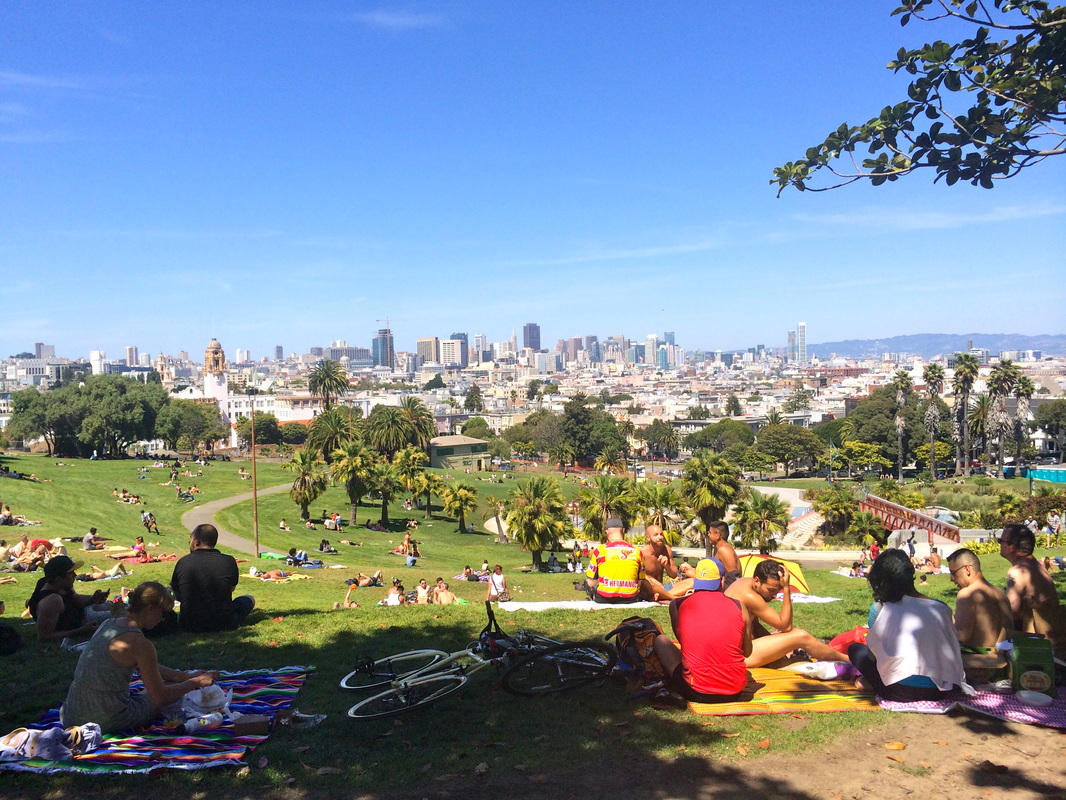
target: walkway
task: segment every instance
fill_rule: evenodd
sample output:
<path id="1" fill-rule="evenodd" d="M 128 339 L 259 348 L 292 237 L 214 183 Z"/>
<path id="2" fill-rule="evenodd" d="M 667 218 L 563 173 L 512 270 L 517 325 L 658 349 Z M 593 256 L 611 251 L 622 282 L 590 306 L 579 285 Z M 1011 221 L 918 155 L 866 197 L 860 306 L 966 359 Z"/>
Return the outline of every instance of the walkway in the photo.
<path id="1" fill-rule="evenodd" d="M 215 515 L 223 509 L 252 499 L 254 493 L 248 492 L 242 494 L 208 502 L 193 508 L 182 516 L 181 523 L 189 532 L 199 524 L 210 523 L 215 525 L 219 533 L 218 543 L 231 549 L 254 555 L 255 547 L 254 542 L 239 536 L 219 526 L 215 521 Z M 278 493 L 290 489 L 292 484 L 287 483 L 265 489 L 259 489 L 257 493 L 260 496 Z"/>

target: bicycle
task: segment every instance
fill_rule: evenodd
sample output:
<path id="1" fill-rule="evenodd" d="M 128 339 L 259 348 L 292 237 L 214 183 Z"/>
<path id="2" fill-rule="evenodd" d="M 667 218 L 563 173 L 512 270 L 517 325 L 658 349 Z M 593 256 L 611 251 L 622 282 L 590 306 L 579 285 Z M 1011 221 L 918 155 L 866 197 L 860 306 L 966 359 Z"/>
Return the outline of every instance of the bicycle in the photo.
<path id="1" fill-rule="evenodd" d="M 490 666 L 502 670 L 501 685 L 505 691 L 520 696 L 533 696 L 572 690 L 601 680 L 611 673 L 616 661 L 615 649 L 607 644 L 562 642 L 523 630 L 512 636 L 503 632 L 497 622 L 490 603 L 486 602 L 488 622 L 476 641 L 455 652 L 429 649 L 415 650 L 379 659 L 361 658 L 353 670 L 341 679 L 340 688 L 352 691 L 368 691 L 384 687 L 388 688 L 355 704 L 346 713 L 353 718 L 371 718 L 393 715 L 431 704 L 459 690 L 469 681 L 470 676 Z"/>

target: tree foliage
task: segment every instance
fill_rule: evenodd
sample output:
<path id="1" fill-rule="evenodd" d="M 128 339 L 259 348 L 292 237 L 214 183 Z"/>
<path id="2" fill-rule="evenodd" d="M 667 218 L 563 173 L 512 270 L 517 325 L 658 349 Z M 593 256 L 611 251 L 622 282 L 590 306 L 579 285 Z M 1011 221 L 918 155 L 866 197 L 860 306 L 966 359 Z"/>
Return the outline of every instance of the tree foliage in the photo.
<path id="1" fill-rule="evenodd" d="M 567 515 L 565 502 L 560 487 L 556 481 L 545 476 L 535 476 L 522 483 L 513 490 L 507 503 L 507 514 L 506 521 L 508 536 L 531 553 L 534 566 L 539 568 L 541 551 L 558 548 L 560 539 L 575 532 Z"/>
<path id="2" fill-rule="evenodd" d="M 801 459 L 816 460 L 823 448 L 821 439 L 807 428 L 786 424 L 768 425 L 759 431 L 757 448 L 777 461 L 784 464 L 786 476 L 790 473 L 797 461 Z"/>
<path id="3" fill-rule="evenodd" d="M 901 47 L 887 68 L 911 76 L 906 99 L 888 107 L 861 126 L 840 125 L 825 141 L 808 149 L 803 158 L 775 169 L 772 184 L 778 185 L 778 195 L 790 185 L 800 190 L 824 191 L 866 179 L 876 186 L 922 169 L 930 169 L 949 186 L 961 180 L 985 188 L 1051 156 L 1066 152 L 1066 8 L 1037 0 L 905 0 L 892 12 L 906 26 L 911 20 L 960 22 L 973 26 L 972 35 L 955 44 L 939 40 L 911 50 Z M 827 186 L 814 187 L 808 182 L 823 169 L 835 176 Z M 870 156 L 859 161 L 856 152 L 865 148 Z"/>
<path id="4" fill-rule="evenodd" d="M 761 492 L 749 487 L 744 489 L 734 508 L 733 532 L 738 538 L 739 543 L 745 547 L 757 547 L 762 554 L 767 554 L 776 549 L 779 540 L 787 530 L 790 519 L 790 505 L 776 495 Z"/>
<path id="5" fill-rule="evenodd" d="M 310 372 L 308 378 L 308 387 L 312 395 L 322 397 L 324 408 L 328 411 L 332 406 L 335 400 L 342 396 L 348 391 L 350 386 L 348 373 L 341 363 L 333 360 L 323 359 L 316 363 Z"/>

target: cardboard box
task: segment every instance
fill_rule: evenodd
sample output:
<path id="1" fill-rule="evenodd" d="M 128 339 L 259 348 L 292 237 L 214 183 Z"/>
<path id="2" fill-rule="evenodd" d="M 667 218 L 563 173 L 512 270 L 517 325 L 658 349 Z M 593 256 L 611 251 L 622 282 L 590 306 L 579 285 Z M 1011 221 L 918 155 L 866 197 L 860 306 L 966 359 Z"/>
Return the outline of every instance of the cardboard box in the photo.
<path id="1" fill-rule="evenodd" d="M 240 736 L 260 736 L 269 734 L 271 726 L 271 717 L 265 715 L 253 714 L 247 714 L 239 717 L 233 722 L 235 735 Z"/>
<path id="2" fill-rule="evenodd" d="M 1033 637 L 1018 635 L 1013 640 L 1014 649 L 1011 654 L 1010 664 L 1012 687 L 1015 692 L 1024 689 L 1043 693 L 1052 697 L 1056 697 L 1055 678 L 1055 667 L 1051 642 L 1041 637 Z"/>

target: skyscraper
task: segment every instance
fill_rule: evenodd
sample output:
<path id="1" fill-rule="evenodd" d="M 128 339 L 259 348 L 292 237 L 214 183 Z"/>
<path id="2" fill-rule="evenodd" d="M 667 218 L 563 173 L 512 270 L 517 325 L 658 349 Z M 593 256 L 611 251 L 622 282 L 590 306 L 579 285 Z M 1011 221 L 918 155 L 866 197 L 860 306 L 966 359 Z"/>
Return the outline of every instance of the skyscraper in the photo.
<path id="1" fill-rule="evenodd" d="M 464 368 L 469 365 L 468 346 L 468 335 L 464 332 L 454 332 L 450 335 L 452 340 L 456 340 L 461 342 L 460 353 L 461 357 L 458 363 Z"/>
<path id="2" fill-rule="evenodd" d="M 465 354 L 466 343 L 460 339 L 453 338 L 440 341 L 440 362 L 446 365 L 464 366 L 463 361 Z"/>
<path id="3" fill-rule="evenodd" d="M 786 362 L 793 363 L 797 360 L 796 341 L 796 331 L 788 331 L 787 336 L 786 358 Z"/>
<path id="4" fill-rule="evenodd" d="M 389 328 L 384 329 L 379 329 L 376 336 L 372 339 L 372 356 L 374 366 L 385 366 L 391 369 L 395 369 L 395 355 L 393 337 Z"/>
<path id="5" fill-rule="evenodd" d="M 523 325 L 523 347 L 535 350 L 541 350 L 541 336 L 539 324 L 530 322 Z"/>
<path id="6" fill-rule="evenodd" d="M 284 350 L 282 345 L 275 345 L 274 350 L 274 360 L 279 361 L 284 360 Z"/>
<path id="7" fill-rule="evenodd" d="M 416 342 L 416 353 L 421 358 L 423 363 L 438 363 L 441 361 L 440 354 L 440 340 L 436 337 L 419 338 Z"/>
<path id="8" fill-rule="evenodd" d="M 675 334 L 673 331 L 669 331 L 663 333 L 663 340 L 666 344 L 671 345 L 676 344 L 675 339 Z"/>
<path id="9" fill-rule="evenodd" d="M 800 365 L 804 365 L 808 364 L 806 335 L 807 337 L 806 322 L 799 322 L 797 325 L 796 337 L 797 357 L 797 361 Z"/>

